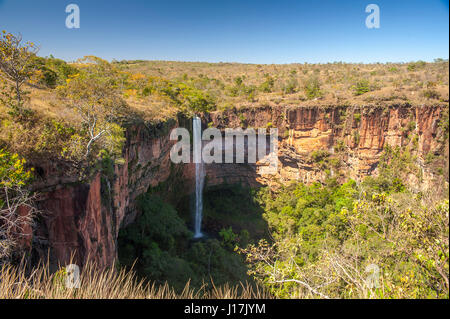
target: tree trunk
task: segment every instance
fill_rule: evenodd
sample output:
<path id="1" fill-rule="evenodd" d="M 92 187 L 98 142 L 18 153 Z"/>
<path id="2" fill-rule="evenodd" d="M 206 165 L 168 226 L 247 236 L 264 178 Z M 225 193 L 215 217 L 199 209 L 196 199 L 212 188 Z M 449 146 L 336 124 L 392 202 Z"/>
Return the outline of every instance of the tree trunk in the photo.
<path id="1" fill-rule="evenodd" d="M 21 101 L 20 87 L 19 82 L 16 82 L 16 92 L 18 104 L 17 106 L 20 107 Z"/>

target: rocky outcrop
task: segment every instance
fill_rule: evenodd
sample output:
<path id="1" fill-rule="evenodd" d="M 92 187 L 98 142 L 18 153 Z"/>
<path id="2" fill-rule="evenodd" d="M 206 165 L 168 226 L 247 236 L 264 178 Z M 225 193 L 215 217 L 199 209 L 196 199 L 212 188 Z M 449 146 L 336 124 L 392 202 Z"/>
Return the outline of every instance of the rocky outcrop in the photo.
<path id="1" fill-rule="evenodd" d="M 413 107 L 409 105 L 398 105 L 384 108 L 378 107 L 280 107 L 275 109 L 270 107 L 235 110 L 212 115 L 210 119 L 216 127 L 236 127 L 241 126 L 244 118 L 248 127 L 277 127 L 279 131 L 278 159 L 279 157 L 278 173 L 274 176 L 256 176 L 257 180 L 264 185 L 275 179 L 282 181 L 296 180 L 306 183 L 310 183 L 314 181 L 322 181 L 332 172 L 327 172 L 311 160 L 311 154 L 319 150 L 327 151 L 332 156 L 339 153 L 340 164 L 339 168 L 345 178 L 349 177 L 358 180 L 368 175 L 377 174 L 377 167 L 383 150 L 386 145 L 403 147 L 409 144 L 418 158 L 417 162 L 424 170 L 424 180 L 422 187 L 427 187 L 432 176 L 428 174 L 423 164 L 428 152 L 442 152 L 443 143 L 436 137 L 444 134 L 438 125 L 444 108 L 443 106 L 427 106 Z M 223 175 L 227 169 L 223 168 L 218 175 Z"/>
<path id="2" fill-rule="evenodd" d="M 223 184 L 244 183 L 252 187 L 296 180 L 307 183 L 324 180 L 329 174 L 334 174 L 333 169 L 326 171 L 311 161 L 311 154 L 319 150 L 324 150 L 333 155 L 338 154 L 341 161 L 340 169 L 346 177 L 357 179 L 377 173 L 377 165 L 385 145 L 402 146 L 414 143 L 419 162 L 424 171 L 425 185 L 434 177 L 423 164 L 425 156 L 430 152 L 437 152 L 442 146 L 437 137 L 442 135 L 439 123 L 443 110 L 441 106 L 419 107 L 402 105 L 383 108 L 357 107 L 254 107 L 202 115 L 205 123 L 223 129 L 230 127 L 278 128 L 278 169 L 275 175 L 263 175 L 258 168 L 258 164 L 211 164 L 206 166 L 206 188 Z M 144 123 L 131 125 L 127 130 L 127 140 L 123 153 L 123 163 L 114 165 L 114 176 L 105 176 L 98 171 L 89 182 L 78 182 L 76 178 L 56 172 L 54 162 L 37 167 L 43 177 L 36 184 L 36 189 L 43 195 L 39 204 L 44 214 L 35 231 L 33 245 L 36 254 L 43 258 L 48 251 L 54 263 L 68 264 L 72 256 L 75 263 L 83 265 L 89 257 L 102 267 L 112 265 L 117 256 L 117 238 L 119 229 L 133 221 L 138 213 L 135 207 L 137 197 L 151 189 L 162 194 L 169 200 L 174 201 L 192 192 L 194 184 L 194 166 L 190 164 L 173 164 L 170 159 L 170 149 L 175 142 L 169 139 L 170 130 L 178 126 L 190 127 L 189 121 L 179 119 L 149 126 Z"/>
<path id="3" fill-rule="evenodd" d="M 36 189 L 41 195 L 38 205 L 42 215 L 34 236 L 34 252 L 41 258 L 47 258 L 47 253 L 53 265 L 62 264 L 67 264 L 71 261 L 81 266 L 89 259 L 93 260 L 99 267 L 111 266 L 117 257 L 117 240 L 119 229 L 135 219 L 137 212 L 135 208 L 136 198 L 141 194 L 146 192 L 150 187 L 154 187 L 168 180 L 170 175 L 176 175 L 181 168 L 172 167 L 169 154 L 170 149 L 174 142 L 169 140 L 169 129 L 178 125 L 175 121 L 158 126 L 148 127 L 143 123 L 130 127 L 127 131 L 127 140 L 123 155 L 123 164 L 114 165 L 114 177 L 106 176 L 100 172 L 96 173 L 90 182 L 79 182 L 75 176 L 57 178 L 53 175 L 47 179 L 45 171 L 55 173 L 54 165 L 39 167 L 45 177 L 38 181 Z M 166 191 L 171 192 L 171 184 Z"/>
<path id="4" fill-rule="evenodd" d="M 114 223 L 114 217 L 108 209 L 101 201 L 101 178 L 98 172 L 90 184 L 68 185 L 46 193 L 40 207 L 43 212 L 45 227 L 39 227 L 36 236 L 45 240 L 48 244 L 49 252 L 52 259 L 66 264 L 70 261 L 77 264 L 83 264 L 90 255 L 101 267 L 111 263 L 108 257 L 115 254 L 115 239 L 117 235 Z"/>

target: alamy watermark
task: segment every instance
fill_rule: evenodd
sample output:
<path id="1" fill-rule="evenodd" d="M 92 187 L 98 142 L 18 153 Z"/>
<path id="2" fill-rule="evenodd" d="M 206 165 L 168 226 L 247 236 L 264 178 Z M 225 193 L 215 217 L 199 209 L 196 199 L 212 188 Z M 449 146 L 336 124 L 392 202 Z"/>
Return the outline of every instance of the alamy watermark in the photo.
<path id="1" fill-rule="evenodd" d="M 375 264 L 370 264 L 366 266 L 365 272 L 370 274 L 366 277 L 366 284 L 368 288 L 372 289 L 376 288 L 380 288 L 380 268 Z"/>
<path id="2" fill-rule="evenodd" d="M 380 9 L 378 5 L 376 4 L 370 4 L 366 6 L 365 11 L 366 13 L 370 13 L 366 18 L 365 23 L 366 27 L 370 29 L 376 28 L 376 29 L 380 28 Z"/>
<path id="3" fill-rule="evenodd" d="M 226 128 L 223 136 L 222 131 L 216 128 L 208 128 L 203 131 L 202 135 L 193 139 L 193 153 L 191 157 L 191 138 L 188 130 L 184 128 L 174 128 L 170 135 L 170 139 L 177 141 L 170 151 L 170 157 L 173 163 L 191 163 L 203 163 L 207 164 L 216 163 L 241 163 L 258 164 L 259 174 L 276 174 L 278 166 L 278 128 L 271 128 L 268 135 L 265 128 L 254 129 L 250 128 L 246 129 L 238 128 L 232 129 Z"/>
<path id="4" fill-rule="evenodd" d="M 78 5 L 73 3 L 66 6 L 65 11 L 68 14 L 66 18 L 65 23 L 66 27 L 70 29 L 80 29 L 80 9 Z M 375 28 L 376 29 L 380 28 L 380 7 L 376 4 L 368 4 L 365 9 L 365 13 L 371 13 L 366 17 L 365 24 L 367 28 L 371 29 Z"/>
<path id="5" fill-rule="evenodd" d="M 65 11 L 65 12 L 70 14 L 66 17 L 65 23 L 66 27 L 70 29 L 79 29 L 80 27 L 80 9 L 78 5 L 76 4 L 70 4 L 66 6 Z"/>
<path id="6" fill-rule="evenodd" d="M 75 264 L 69 264 L 66 268 L 66 273 L 65 284 L 67 288 L 80 288 L 81 281 L 80 278 L 80 268 Z"/>

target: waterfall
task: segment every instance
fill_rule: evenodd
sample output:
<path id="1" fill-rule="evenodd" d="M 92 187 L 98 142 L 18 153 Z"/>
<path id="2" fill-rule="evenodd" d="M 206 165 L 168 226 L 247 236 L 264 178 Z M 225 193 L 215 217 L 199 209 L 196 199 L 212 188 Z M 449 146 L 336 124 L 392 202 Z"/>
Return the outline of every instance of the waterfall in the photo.
<path id="1" fill-rule="evenodd" d="M 203 236 L 201 232 L 202 215 L 203 205 L 203 192 L 204 178 L 205 174 L 204 171 L 204 165 L 202 159 L 202 139 L 201 120 L 199 117 L 195 116 L 193 120 L 193 158 L 195 165 L 195 229 L 194 238 L 199 238 Z"/>

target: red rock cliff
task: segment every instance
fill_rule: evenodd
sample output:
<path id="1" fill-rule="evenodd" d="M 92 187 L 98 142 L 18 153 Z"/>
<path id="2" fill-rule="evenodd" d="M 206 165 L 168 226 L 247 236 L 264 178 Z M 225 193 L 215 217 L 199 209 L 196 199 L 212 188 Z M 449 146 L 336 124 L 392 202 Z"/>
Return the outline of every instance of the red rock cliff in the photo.
<path id="1" fill-rule="evenodd" d="M 438 151 L 442 146 L 437 137 L 442 133 L 438 124 L 443 111 L 443 107 L 426 107 L 395 106 L 384 108 L 330 107 L 266 107 L 227 111 L 204 115 L 205 122 L 211 122 L 218 128 L 243 126 L 255 127 L 277 127 L 279 131 L 278 171 L 275 176 L 265 176 L 258 173 L 257 165 L 241 164 L 212 164 L 207 167 L 207 187 L 228 183 L 246 183 L 251 186 L 271 184 L 274 179 L 281 181 L 297 180 L 307 183 L 325 178 L 325 172 L 310 163 L 309 157 L 312 152 L 322 149 L 333 153 L 338 141 L 346 147 L 342 167 L 348 177 L 358 179 L 366 175 L 376 174 L 377 164 L 385 145 L 403 146 L 411 142 L 411 132 L 417 137 L 417 154 L 427 180 L 431 180 L 434 176 L 425 169 L 424 158 L 429 152 Z M 165 183 L 165 193 L 176 197 L 191 192 L 193 180 L 193 165 L 172 165 L 169 155 L 170 149 L 174 142 L 169 140 L 170 130 L 180 124 L 175 121 L 150 127 L 143 124 L 128 128 L 123 165 L 114 165 L 114 180 L 109 180 L 97 172 L 90 183 L 80 183 L 68 176 L 52 174 L 52 165 L 47 165 L 45 179 L 39 186 L 43 195 L 40 205 L 44 215 L 34 237 L 34 245 L 42 258 L 49 249 L 52 261 L 67 264 L 72 254 L 76 263 L 83 265 L 89 257 L 102 267 L 112 265 L 117 256 L 117 239 L 119 228 L 133 221 L 136 217 L 135 198 L 150 188 Z"/>

